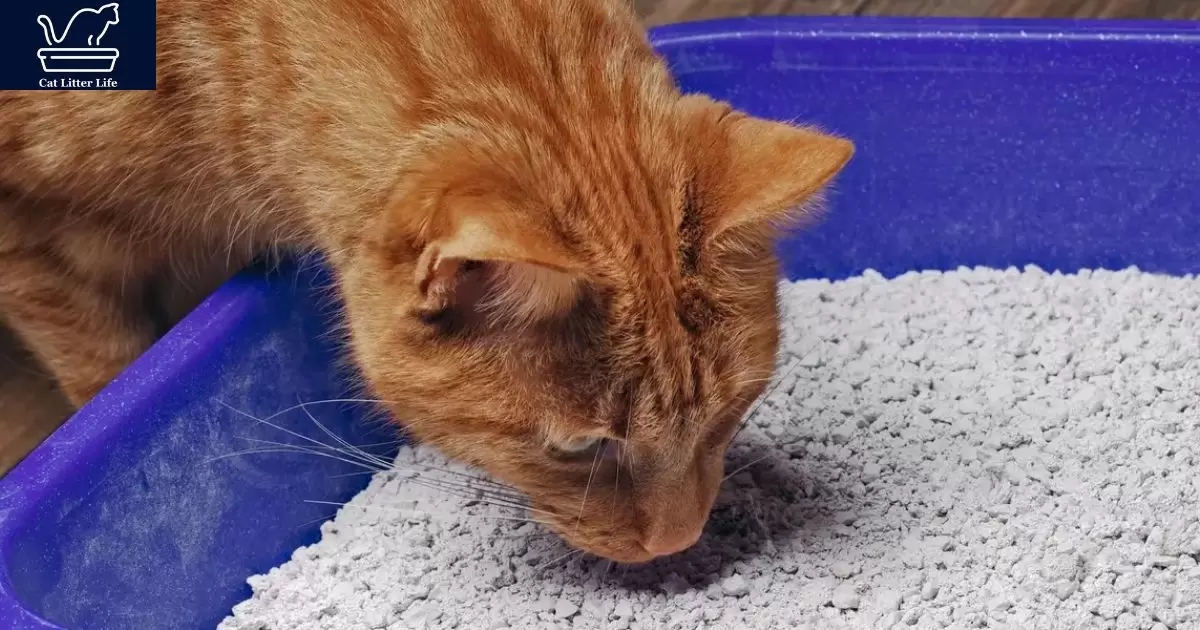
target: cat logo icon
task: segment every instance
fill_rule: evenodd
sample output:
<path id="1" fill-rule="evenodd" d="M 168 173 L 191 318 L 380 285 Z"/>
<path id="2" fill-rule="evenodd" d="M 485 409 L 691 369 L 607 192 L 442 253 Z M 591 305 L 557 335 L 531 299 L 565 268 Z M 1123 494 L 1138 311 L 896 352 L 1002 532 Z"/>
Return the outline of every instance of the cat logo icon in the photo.
<path id="1" fill-rule="evenodd" d="M 50 18 L 45 15 L 38 15 L 37 22 L 42 27 L 47 47 L 38 49 L 37 54 L 44 72 L 75 73 L 107 73 L 112 71 L 119 54 L 117 48 L 102 48 L 99 43 L 110 27 L 119 23 L 118 3 L 112 2 L 95 9 L 85 8 L 77 11 L 62 30 L 57 32 Z"/>

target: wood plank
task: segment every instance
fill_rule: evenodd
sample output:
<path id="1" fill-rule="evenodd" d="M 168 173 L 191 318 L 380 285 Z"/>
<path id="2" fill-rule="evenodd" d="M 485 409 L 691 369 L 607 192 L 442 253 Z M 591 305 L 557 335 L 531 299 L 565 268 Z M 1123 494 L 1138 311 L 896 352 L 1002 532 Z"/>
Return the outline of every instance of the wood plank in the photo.
<path id="1" fill-rule="evenodd" d="M 733 17 L 769 15 L 854 15 L 867 4 L 869 0 L 634 0 L 635 8 L 649 26 L 688 21 Z"/>
<path id="2" fill-rule="evenodd" d="M 1200 2 L 1193 0 L 633 0 L 636 9 L 649 25 L 727 17 L 755 15 L 867 15 L 910 16 L 979 17 L 1146 19 L 1200 19 Z"/>
<path id="3" fill-rule="evenodd" d="M 1200 3 L 1183 0 L 937 0 L 868 0 L 859 14 L 866 15 L 911 15 L 977 17 L 1112 19 L 1194 19 L 1200 17 Z"/>

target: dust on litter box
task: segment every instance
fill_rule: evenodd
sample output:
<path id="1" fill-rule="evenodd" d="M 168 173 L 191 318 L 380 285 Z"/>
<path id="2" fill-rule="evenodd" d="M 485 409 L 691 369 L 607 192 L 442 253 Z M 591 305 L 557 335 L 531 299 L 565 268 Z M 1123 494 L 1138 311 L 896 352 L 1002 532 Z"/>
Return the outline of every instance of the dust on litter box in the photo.
<path id="1" fill-rule="evenodd" d="M 424 447 L 404 450 L 393 472 L 380 475 L 324 528 L 321 542 L 296 551 L 289 563 L 249 580 L 254 594 L 220 625 L 223 630 L 365 630 L 411 628 L 1008 628 L 1025 630 L 1091 628 L 1177 630 L 1200 627 L 1200 403 L 1200 280 L 1127 271 L 1062 275 L 1027 269 L 910 273 L 888 281 L 872 272 L 842 282 L 806 281 L 781 285 L 785 334 L 780 382 L 731 447 L 728 471 L 751 463 L 727 481 L 701 543 L 685 553 L 629 568 L 572 552 L 541 527 L 505 510 L 412 483 L 409 471 L 426 464 L 475 475 Z"/>

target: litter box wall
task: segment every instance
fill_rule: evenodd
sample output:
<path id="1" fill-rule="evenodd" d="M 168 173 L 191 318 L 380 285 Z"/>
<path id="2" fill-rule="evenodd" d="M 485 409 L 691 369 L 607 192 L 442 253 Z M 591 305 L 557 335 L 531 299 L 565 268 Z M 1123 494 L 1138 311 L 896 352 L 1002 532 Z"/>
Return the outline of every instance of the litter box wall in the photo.
<path id="1" fill-rule="evenodd" d="M 300 408 L 268 420 L 282 429 L 271 428 L 233 410 L 261 418 L 301 402 L 350 396 L 329 323 L 334 310 L 326 277 L 290 266 L 270 275 L 252 268 L 221 288 L 0 482 L 0 629 L 64 628 L 72 630 L 156 630 L 215 627 L 233 603 L 250 594 L 244 579 L 286 560 L 294 548 L 317 541 L 319 522 L 333 515 L 335 508 L 305 501 L 346 502 L 368 483 L 361 468 L 333 459 L 280 451 L 264 441 L 307 445 L 305 438 L 331 442 Z M 333 433 L 358 445 L 393 439 L 395 433 L 361 421 L 363 404 L 316 404 L 307 410 Z M 230 456 L 253 448 L 263 453 Z"/>
<path id="2" fill-rule="evenodd" d="M 755 114 L 783 120 L 811 121 L 852 138 L 859 149 L 830 196 L 834 210 L 820 227 L 781 244 L 789 277 L 846 277 L 871 267 L 889 276 L 913 269 L 951 269 L 957 266 L 1036 264 L 1046 269 L 1117 268 L 1135 265 L 1148 272 L 1200 273 L 1200 23 L 1105 23 L 1004 21 L 882 20 L 775 18 L 665 27 L 655 37 L 685 89 L 724 98 Z"/>
<path id="3" fill-rule="evenodd" d="M 860 150 L 830 198 L 833 211 L 821 225 L 780 244 L 786 272 L 790 277 L 843 277 L 871 267 L 891 275 L 911 269 L 1035 263 L 1049 269 L 1128 266 L 1179 274 L 1200 271 L 1200 30 L 1196 24 L 1058 23 L 880 20 L 757 19 L 665 27 L 653 35 L 686 90 L 712 93 L 758 115 L 814 122 L 854 139 Z M 301 402 L 348 396 L 328 327 L 333 308 L 321 275 L 289 267 L 271 275 L 253 269 L 224 286 L 0 483 L 0 628 L 139 629 L 211 628 L 249 592 L 242 580 L 284 561 L 293 549 L 316 539 L 318 522 L 333 510 L 304 500 L 345 501 L 367 482 L 350 464 L 290 452 L 219 458 L 281 438 L 281 432 L 237 414 L 231 408 L 262 417 Z M 309 408 L 331 432 L 359 444 L 390 437 L 360 420 L 367 411 L 359 404 Z M 310 439 L 329 439 L 300 409 L 271 420 Z"/>

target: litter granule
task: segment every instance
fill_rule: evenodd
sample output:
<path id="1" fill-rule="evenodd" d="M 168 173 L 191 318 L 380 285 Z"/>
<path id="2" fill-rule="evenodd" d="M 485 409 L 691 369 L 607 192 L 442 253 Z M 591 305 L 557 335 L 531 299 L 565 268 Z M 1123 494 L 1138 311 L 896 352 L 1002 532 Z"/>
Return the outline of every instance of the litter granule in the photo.
<path id="1" fill-rule="evenodd" d="M 491 519 L 506 512 L 407 482 L 414 463 L 456 467 L 428 449 L 410 449 L 324 528 L 322 542 L 296 551 L 290 562 L 250 581 L 254 594 L 221 625 L 222 630 L 364 630 L 412 628 L 953 628 L 1177 630 L 1200 629 L 1200 334 L 1200 280 L 1123 271 L 1061 275 L 1030 269 L 910 273 L 889 281 L 872 272 L 843 282 L 807 281 L 782 285 L 786 335 L 779 382 L 731 448 L 727 471 L 747 466 L 726 482 L 702 541 L 690 551 L 631 568 L 575 554 L 535 524 Z"/>

